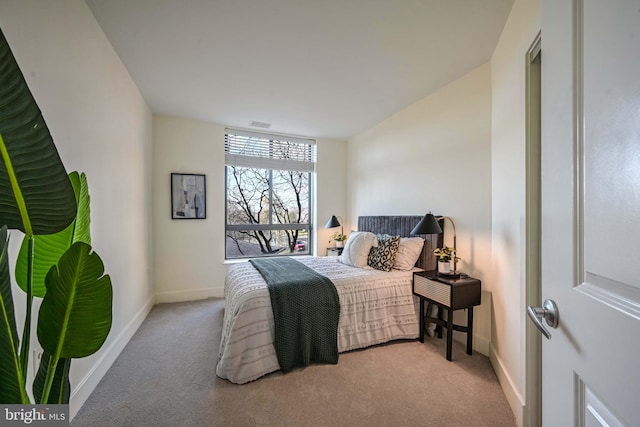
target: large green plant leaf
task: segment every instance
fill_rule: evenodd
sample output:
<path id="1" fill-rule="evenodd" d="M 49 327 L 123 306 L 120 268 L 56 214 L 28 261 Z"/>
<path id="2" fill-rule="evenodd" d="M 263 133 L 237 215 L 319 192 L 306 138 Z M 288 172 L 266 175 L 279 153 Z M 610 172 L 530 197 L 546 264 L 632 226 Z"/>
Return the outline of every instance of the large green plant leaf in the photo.
<path id="1" fill-rule="evenodd" d="M 79 241 L 91 244 L 90 231 L 90 200 L 86 175 L 73 171 L 69 176 L 76 197 L 77 207 L 76 219 L 65 229 L 58 233 L 34 237 L 35 243 L 34 248 L 32 281 L 32 291 L 34 296 L 42 298 L 46 294 L 45 277 L 52 266 L 56 264 L 62 255 L 74 242 Z M 15 275 L 16 281 L 22 290 L 27 292 L 28 269 L 28 236 L 24 236 L 16 262 Z"/>
<path id="2" fill-rule="evenodd" d="M 76 209 L 74 192 L 44 119 L 30 91 L 6 40 L 3 34 L 0 30 L 0 224 L 5 224 L 11 229 L 19 229 L 28 235 L 56 233 L 66 228 L 75 218 Z"/>
<path id="3" fill-rule="evenodd" d="M 41 390 L 41 402 L 50 402 L 50 392 L 64 394 L 64 382 L 68 376 L 68 370 L 64 371 L 56 378 L 60 360 L 84 357 L 95 353 L 103 344 L 110 330 L 112 321 L 112 289 L 110 277 L 104 274 L 104 266 L 99 256 L 91 250 L 91 246 L 83 242 L 76 242 L 63 254 L 58 263 L 51 268 L 45 280 L 46 293 L 39 311 L 37 333 L 39 342 L 46 353 L 50 355 L 46 370 L 46 378 Z"/>
<path id="4" fill-rule="evenodd" d="M 49 404 L 69 404 L 70 392 L 69 371 L 70 369 L 71 359 L 59 359 L 47 402 L 42 402 L 42 398 L 50 362 L 52 357 L 45 351 L 42 356 L 39 368 L 33 383 L 33 395 L 36 403 Z"/>
<path id="5" fill-rule="evenodd" d="M 61 358 L 78 358 L 90 355 L 97 351 L 105 341 L 111 327 L 112 317 L 112 289 L 110 277 L 104 274 L 104 267 L 101 259 L 85 242 L 75 242 L 60 259 L 57 266 L 52 267 L 45 280 L 47 290 L 39 311 L 37 333 L 42 348 L 51 355 L 54 365 Z"/>
<path id="6" fill-rule="evenodd" d="M 80 241 L 91 245 L 90 224 L 90 198 L 87 177 L 83 171 L 79 176 L 79 191 L 77 197 L 78 208 L 75 220 L 75 226 L 73 242 Z M 79 173 L 74 171 L 70 175 L 77 174 Z"/>
<path id="7" fill-rule="evenodd" d="M 3 225 L 0 231 L 0 403 L 29 403 L 25 387 L 25 378 L 23 377 L 18 355 L 18 340 L 11 289 L 11 283 L 9 273 L 7 248 L 8 242 L 7 227 Z"/>

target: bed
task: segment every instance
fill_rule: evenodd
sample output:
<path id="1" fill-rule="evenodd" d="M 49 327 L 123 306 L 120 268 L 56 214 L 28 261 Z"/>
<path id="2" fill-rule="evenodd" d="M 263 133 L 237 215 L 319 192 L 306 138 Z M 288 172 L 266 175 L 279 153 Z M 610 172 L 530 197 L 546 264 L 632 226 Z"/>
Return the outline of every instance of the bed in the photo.
<path id="1" fill-rule="evenodd" d="M 414 265 L 404 265 L 402 270 L 395 268 L 388 272 L 367 267 L 361 268 L 343 264 L 338 257 L 296 257 L 296 260 L 331 280 L 338 294 L 340 310 L 337 332 L 338 353 L 401 339 L 416 339 L 419 334 L 418 299 L 412 295 L 412 279 L 414 271 L 434 268 L 435 258 L 432 254 L 433 249 L 441 245 L 441 235 L 426 236 L 420 253 L 411 255 L 416 260 Z M 216 373 L 219 377 L 238 384 L 247 383 L 280 369 L 274 345 L 274 320 L 268 287 L 262 276 L 250 262 L 242 262 L 229 267 L 225 282 L 225 308 L 222 333 Z M 358 231 L 403 236 L 402 242 L 416 244 L 415 239 L 409 239 L 411 230 L 421 220 L 422 216 L 363 216 L 358 218 Z"/>

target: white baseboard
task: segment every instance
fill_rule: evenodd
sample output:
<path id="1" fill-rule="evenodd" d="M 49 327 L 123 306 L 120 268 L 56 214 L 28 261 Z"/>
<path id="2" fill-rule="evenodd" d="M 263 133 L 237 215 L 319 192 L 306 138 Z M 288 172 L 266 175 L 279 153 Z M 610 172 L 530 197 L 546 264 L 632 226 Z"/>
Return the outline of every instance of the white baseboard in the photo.
<path id="1" fill-rule="evenodd" d="M 473 337 L 473 350 L 478 352 L 488 357 L 489 357 L 490 353 L 490 341 L 488 338 L 474 334 Z M 458 331 L 454 331 L 453 336 L 454 341 L 457 341 L 466 345 L 467 333 L 462 332 Z"/>
<path id="2" fill-rule="evenodd" d="M 105 351 L 103 351 L 101 357 L 95 361 L 93 367 L 85 376 L 74 388 L 71 393 L 69 410 L 70 412 L 70 420 L 72 420 L 103 377 L 123 350 L 140 326 L 149 313 L 156 301 L 153 295 L 144 305 Z"/>
<path id="3" fill-rule="evenodd" d="M 515 416 L 517 427 L 523 427 L 524 415 L 525 404 L 522 397 L 516 388 L 510 376 L 506 370 L 499 356 L 495 350 L 494 346 L 490 344 L 490 350 L 489 359 L 510 407 Z"/>
<path id="4" fill-rule="evenodd" d="M 488 357 L 490 353 L 490 340 L 487 338 L 483 336 L 478 336 L 474 335 L 473 338 L 473 349 L 484 355 Z"/>
<path id="5" fill-rule="evenodd" d="M 157 292 L 155 296 L 156 303 L 166 303 L 188 301 L 210 298 L 222 298 L 224 295 L 224 288 L 220 287 L 211 288 L 197 289 L 179 291 Z"/>

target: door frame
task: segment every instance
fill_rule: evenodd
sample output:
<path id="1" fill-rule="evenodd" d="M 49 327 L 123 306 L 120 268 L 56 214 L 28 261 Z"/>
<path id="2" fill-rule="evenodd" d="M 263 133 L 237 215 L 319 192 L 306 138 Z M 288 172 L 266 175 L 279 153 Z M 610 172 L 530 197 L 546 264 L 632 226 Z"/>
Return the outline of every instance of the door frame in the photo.
<path id="1" fill-rule="evenodd" d="M 541 384 L 542 368 L 541 364 L 542 354 L 541 336 L 534 324 L 526 319 L 527 306 L 541 306 L 541 255 L 540 251 L 541 231 L 541 72 L 541 34 L 539 31 L 525 55 L 526 91 L 525 97 L 526 131 L 526 170 L 525 251 L 526 255 L 525 276 L 525 307 L 521 310 L 525 319 L 525 400 L 524 425 L 532 427 L 541 425 L 542 415 L 542 407 Z"/>

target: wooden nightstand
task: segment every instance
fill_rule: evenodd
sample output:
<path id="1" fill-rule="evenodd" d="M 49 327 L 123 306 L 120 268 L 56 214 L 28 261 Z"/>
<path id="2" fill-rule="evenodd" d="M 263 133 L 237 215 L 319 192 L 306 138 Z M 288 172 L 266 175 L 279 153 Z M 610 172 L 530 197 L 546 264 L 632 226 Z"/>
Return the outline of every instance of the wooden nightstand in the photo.
<path id="1" fill-rule="evenodd" d="M 327 256 L 339 256 L 342 254 L 343 248 L 327 248 Z"/>
<path id="2" fill-rule="evenodd" d="M 451 362 L 453 330 L 467 333 L 467 354 L 472 355 L 473 315 L 473 307 L 481 304 L 481 281 L 463 274 L 458 278 L 452 278 L 437 275 L 435 271 L 414 272 L 413 281 L 413 293 L 420 298 L 420 331 L 419 336 L 420 342 L 424 342 L 425 316 L 430 321 L 436 322 L 438 337 L 442 338 L 442 327 L 447 327 L 447 341 L 446 358 Z M 453 312 L 459 309 L 467 309 L 467 326 L 455 325 L 453 321 Z M 424 306 L 425 300 L 436 305 L 440 308 L 437 318 L 431 318 L 429 312 L 425 315 Z M 443 319 L 442 309 L 447 310 L 447 319 Z"/>

